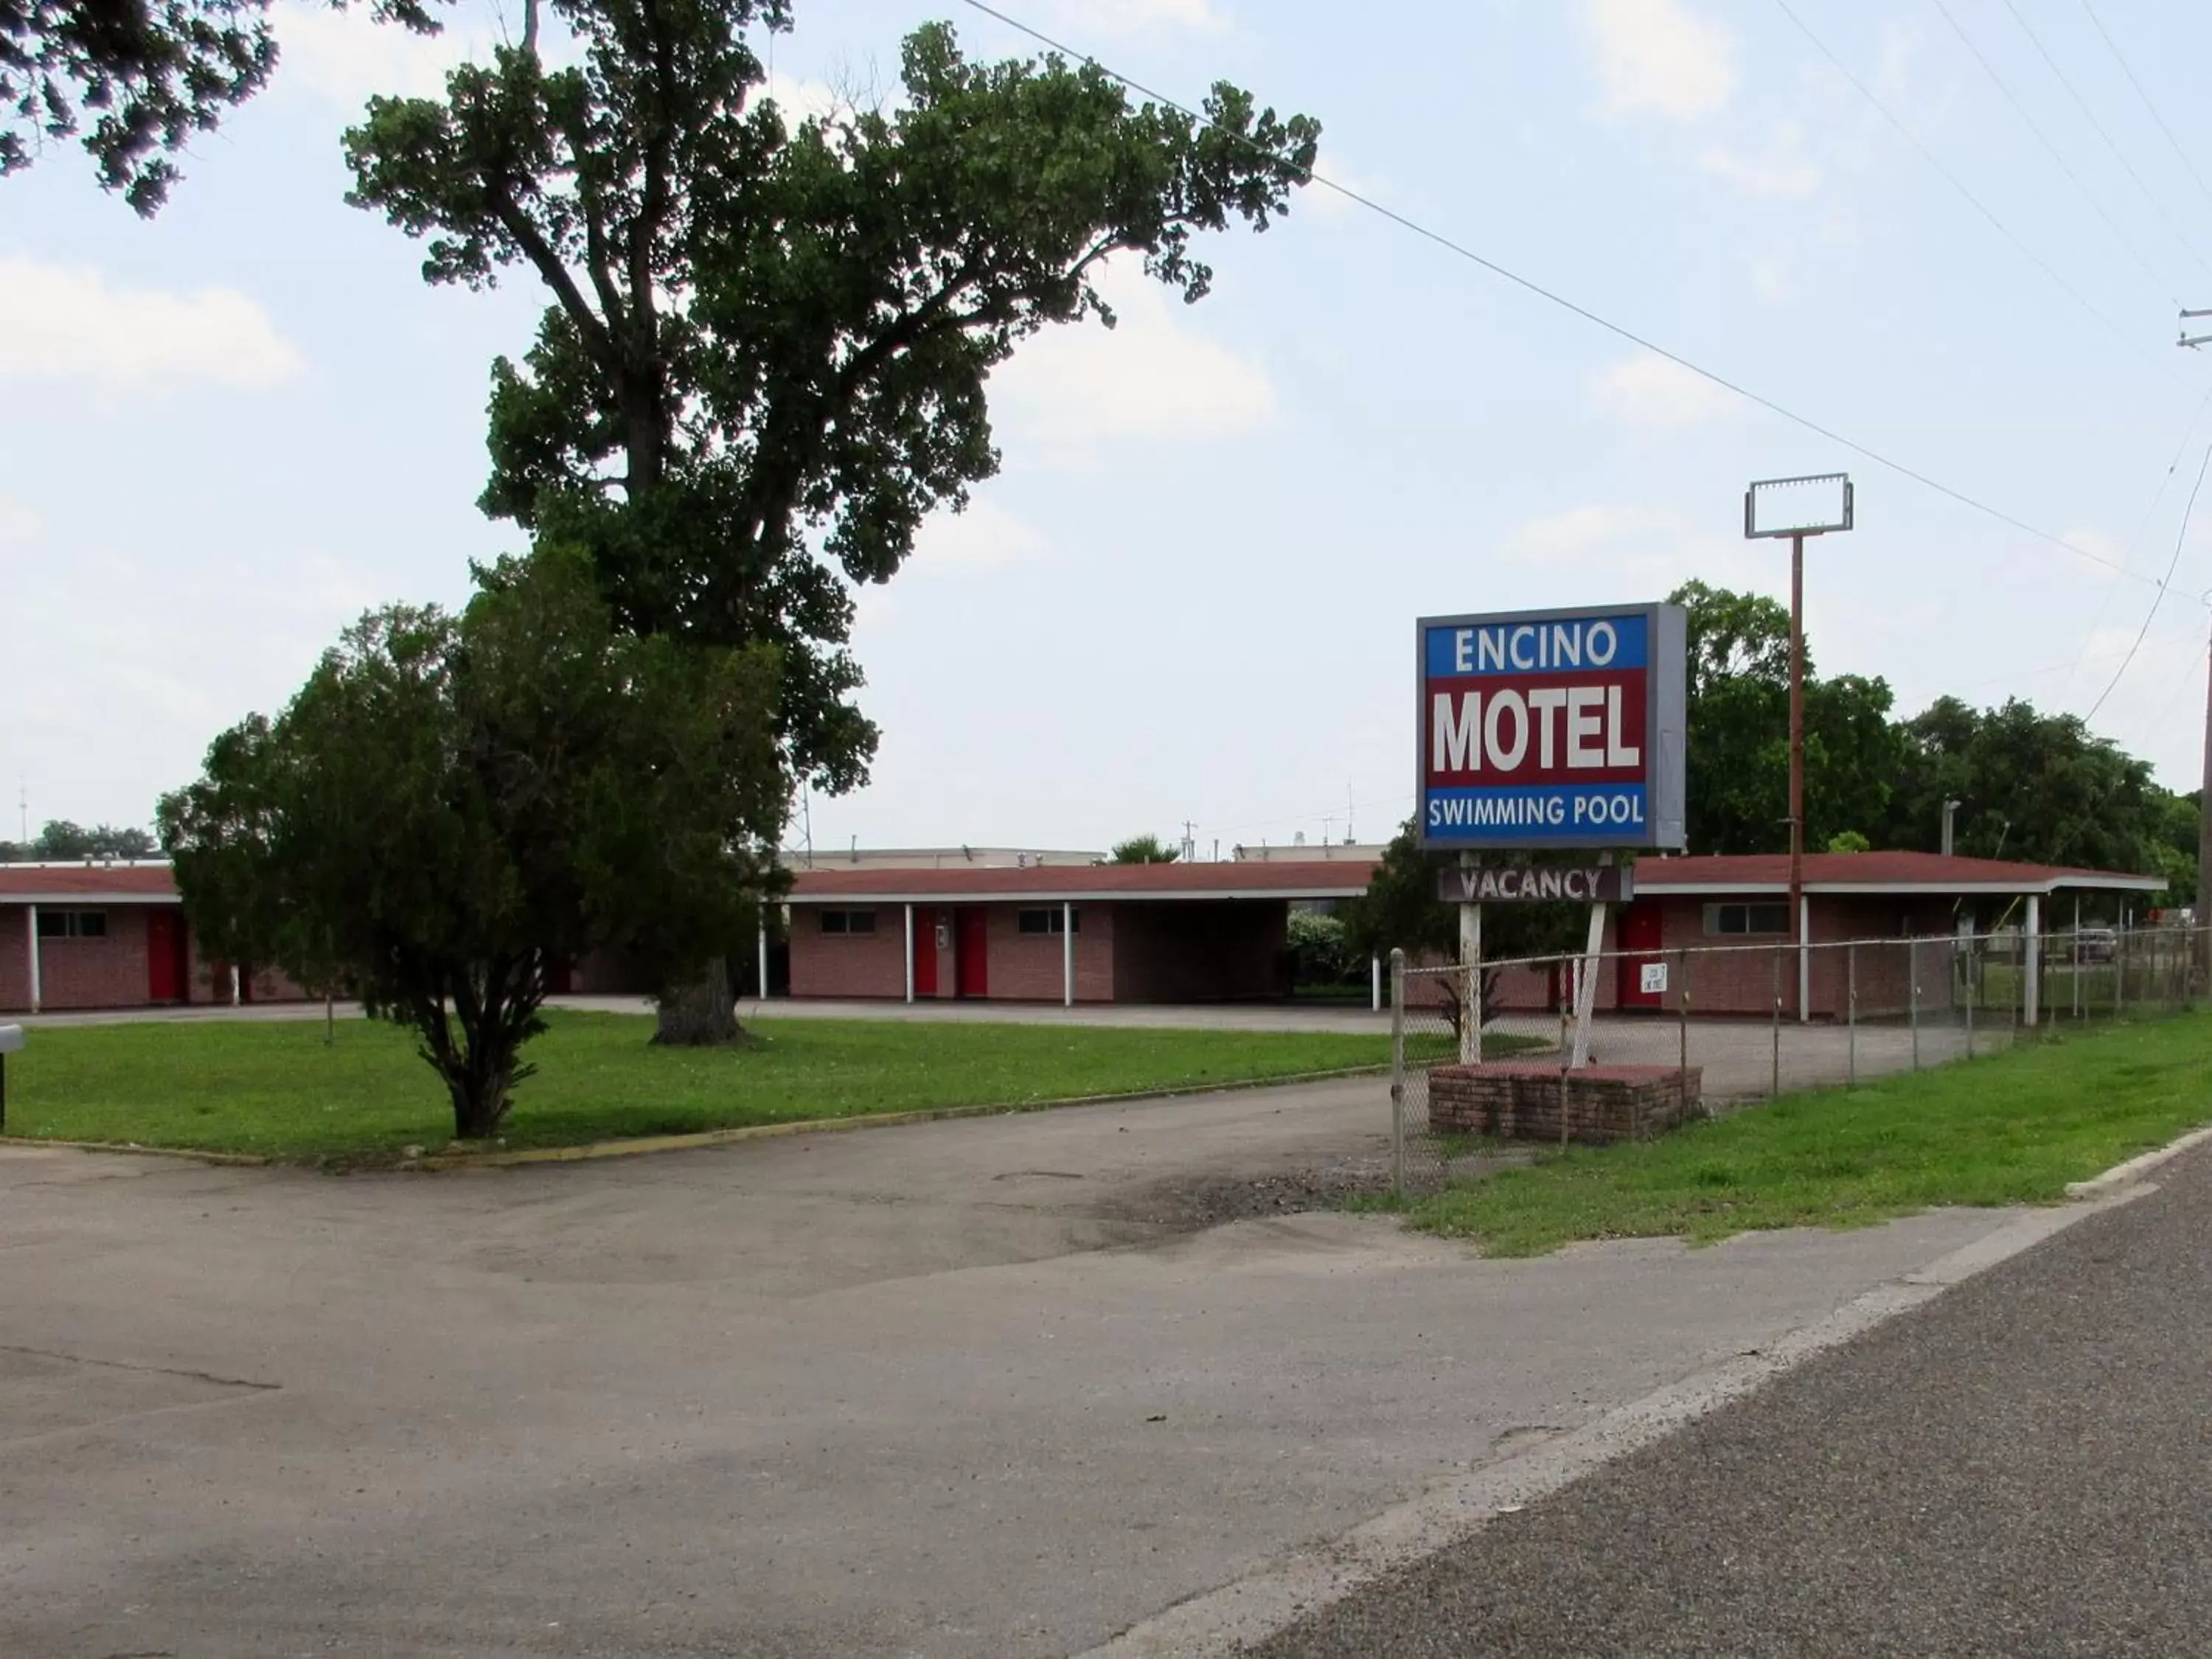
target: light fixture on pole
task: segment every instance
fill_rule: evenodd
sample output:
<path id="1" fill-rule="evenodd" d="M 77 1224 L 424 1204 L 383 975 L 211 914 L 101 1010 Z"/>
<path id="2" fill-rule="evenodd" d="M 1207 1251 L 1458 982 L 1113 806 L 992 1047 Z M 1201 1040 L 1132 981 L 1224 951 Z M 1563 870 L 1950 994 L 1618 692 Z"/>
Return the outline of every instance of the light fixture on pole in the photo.
<path id="1" fill-rule="evenodd" d="M 1790 538 L 1791 544 L 1789 816 L 1790 831 L 1790 929 L 1798 951 L 1797 1015 L 1801 1022 L 1808 1018 L 1809 961 L 1803 893 L 1803 643 L 1802 596 L 1803 548 L 1806 537 L 1850 531 L 1853 526 L 1853 488 L 1847 475 L 1837 473 L 1753 482 L 1745 495 L 1745 536 L 1752 539 Z"/>

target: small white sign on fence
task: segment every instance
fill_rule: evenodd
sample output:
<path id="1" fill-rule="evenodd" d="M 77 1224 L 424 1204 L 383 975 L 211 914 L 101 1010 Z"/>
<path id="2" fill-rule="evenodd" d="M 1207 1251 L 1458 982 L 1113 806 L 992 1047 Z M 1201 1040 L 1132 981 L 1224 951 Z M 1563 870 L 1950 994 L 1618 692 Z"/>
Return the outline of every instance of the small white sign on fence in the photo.
<path id="1" fill-rule="evenodd" d="M 1666 991 L 1668 984 L 1668 965 L 1663 963 L 1645 963 L 1639 965 L 1639 991 L 1644 994 L 1660 994 Z"/>

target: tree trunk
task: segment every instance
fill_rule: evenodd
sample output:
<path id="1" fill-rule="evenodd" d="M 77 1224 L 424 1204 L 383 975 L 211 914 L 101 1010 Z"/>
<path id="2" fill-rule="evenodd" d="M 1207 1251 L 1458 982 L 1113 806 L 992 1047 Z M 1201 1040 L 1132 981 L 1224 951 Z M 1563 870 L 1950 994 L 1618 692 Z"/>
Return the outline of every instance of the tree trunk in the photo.
<path id="1" fill-rule="evenodd" d="M 744 1034 L 738 1024 L 726 961 L 719 956 L 709 962 L 697 980 L 665 988 L 658 1001 L 656 1032 L 652 1041 L 658 1045 L 696 1047 L 731 1045 L 743 1041 Z"/>

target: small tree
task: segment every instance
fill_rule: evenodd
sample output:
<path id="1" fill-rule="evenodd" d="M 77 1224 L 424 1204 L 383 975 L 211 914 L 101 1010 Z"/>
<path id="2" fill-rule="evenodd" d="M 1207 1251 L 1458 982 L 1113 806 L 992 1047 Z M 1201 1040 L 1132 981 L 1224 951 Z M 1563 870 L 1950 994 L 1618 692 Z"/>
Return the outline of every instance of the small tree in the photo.
<path id="1" fill-rule="evenodd" d="M 558 964 L 612 944 L 696 971 L 763 891 L 787 798 L 775 749 L 773 703 L 778 669 L 771 649 L 695 649 L 616 632 L 584 558 L 554 549 L 480 573 L 482 592 L 459 619 L 433 608 L 388 607 L 349 629 L 281 716 L 252 718 L 215 740 L 201 781 L 161 801 L 161 826 L 192 923 L 210 948 L 234 958 L 275 962 L 308 982 L 346 974 L 373 1013 L 412 1028 L 452 1098 L 457 1137 L 495 1133 L 529 1066 L 519 1063 Z"/>
<path id="2" fill-rule="evenodd" d="M 1173 863 L 1180 857 L 1180 849 L 1152 835 L 1142 835 L 1116 843 L 1111 849 L 1110 862 L 1119 865 Z"/>
<path id="3" fill-rule="evenodd" d="M 1425 955 L 1447 963 L 1459 959 L 1458 909 L 1437 898 L 1437 873 L 1456 855 L 1424 853 L 1417 845 L 1415 823 L 1409 819 L 1389 845 L 1365 893 L 1340 907 L 1346 946 L 1352 955 L 1383 957 L 1401 947 L 1416 960 Z M 1484 917 L 1484 957 L 1494 961 L 1571 951 L 1581 942 L 1586 908 L 1564 901 L 1487 906 Z M 1485 969 L 1481 993 L 1484 1007 L 1494 1006 L 1495 969 Z M 1514 854 L 1515 860 L 1543 864 L 1586 854 Z M 1456 990 L 1448 989 L 1455 1029 L 1460 1021 Z"/>

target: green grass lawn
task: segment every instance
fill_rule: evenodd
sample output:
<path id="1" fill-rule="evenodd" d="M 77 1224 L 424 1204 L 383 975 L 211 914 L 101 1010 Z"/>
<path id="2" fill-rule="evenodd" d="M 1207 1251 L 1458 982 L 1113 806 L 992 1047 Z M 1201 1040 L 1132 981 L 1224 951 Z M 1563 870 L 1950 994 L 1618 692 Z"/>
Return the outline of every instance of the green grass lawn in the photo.
<path id="1" fill-rule="evenodd" d="M 1799 1094 L 1645 1142 L 1568 1150 L 1413 1202 L 1412 1221 L 1430 1231 L 1477 1238 L 1491 1255 L 1531 1255 L 1578 1239 L 1675 1236 L 1705 1243 L 1741 1231 L 1802 1225 L 1857 1226 L 1938 1206 L 1995 1206 L 2059 1200 L 2067 1186 L 2212 1119 L 2212 1015 L 2201 1014 L 2022 1045 L 1997 1056 L 1891 1079 L 1858 1089 Z"/>
<path id="2" fill-rule="evenodd" d="M 975 1104 L 1030 1104 L 1095 1094 L 1195 1088 L 1389 1062 L 1388 1036 L 864 1021 L 764 1021 L 751 1028 L 764 1042 L 754 1048 L 720 1050 L 658 1049 L 648 1046 L 649 1018 L 549 1010 L 547 1032 L 524 1050 L 540 1071 L 520 1086 L 501 1138 L 516 1148 Z M 451 1106 L 409 1034 L 381 1023 L 341 1021 L 328 1048 L 321 1022 L 155 1023 L 38 1029 L 9 1066 L 8 1128 L 11 1135 L 218 1151 L 309 1161 L 381 1162 L 415 1145 L 434 1152 L 451 1140 Z"/>

